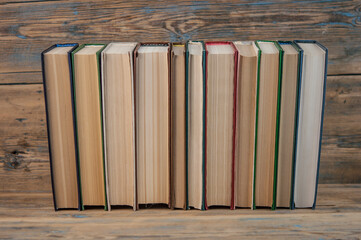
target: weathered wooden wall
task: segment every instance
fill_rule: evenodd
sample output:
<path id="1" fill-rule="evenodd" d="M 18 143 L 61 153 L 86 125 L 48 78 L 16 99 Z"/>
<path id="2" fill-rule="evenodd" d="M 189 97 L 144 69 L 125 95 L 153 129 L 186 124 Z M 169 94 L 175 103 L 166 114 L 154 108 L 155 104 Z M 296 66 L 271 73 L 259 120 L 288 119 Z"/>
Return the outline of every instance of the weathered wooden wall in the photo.
<path id="1" fill-rule="evenodd" d="M 322 149 L 320 179 L 320 183 L 361 183 L 361 19 L 361 1 L 351 1 L 320 0 L 316 1 L 269 1 L 265 2 L 245 1 L 125 1 L 116 3 L 112 1 L 70 1 L 58 0 L 52 1 L 14 0 L 10 2 L 0 1 L 0 159 L 0 194 L 15 192 L 50 192 L 50 176 L 46 133 L 43 91 L 41 75 L 40 52 L 54 43 L 72 42 L 85 43 L 107 43 L 113 41 L 184 41 L 189 39 L 198 40 L 245 40 L 268 39 L 273 40 L 314 39 L 319 41 L 329 48 L 329 64 L 324 135 Z"/>

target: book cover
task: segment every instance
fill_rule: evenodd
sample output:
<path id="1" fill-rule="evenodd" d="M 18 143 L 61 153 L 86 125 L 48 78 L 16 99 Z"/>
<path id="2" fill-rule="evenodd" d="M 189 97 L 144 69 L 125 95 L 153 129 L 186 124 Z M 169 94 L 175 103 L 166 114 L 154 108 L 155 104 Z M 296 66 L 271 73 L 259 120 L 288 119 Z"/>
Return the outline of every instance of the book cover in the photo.
<path id="1" fill-rule="evenodd" d="M 56 201 L 53 172 L 52 155 L 51 147 L 50 132 L 51 131 L 49 125 L 49 112 L 48 107 L 49 109 L 46 91 L 46 81 L 44 61 L 44 54 L 57 47 L 72 47 L 72 48 L 68 53 L 69 69 L 70 75 L 69 77 L 71 82 L 70 86 L 73 87 L 72 65 L 71 52 L 75 50 L 78 46 L 78 44 L 76 43 L 67 43 L 65 44 L 57 44 L 53 45 L 41 53 L 41 57 L 42 73 L 44 89 L 45 107 L 46 114 L 48 145 L 50 165 L 51 177 L 52 192 L 53 198 L 53 202 L 55 211 L 59 210 L 58 209 Z M 80 178 L 77 170 L 77 175 L 78 197 L 78 210 L 82 209 L 81 208 L 80 185 L 79 187 L 80 182 Z M 74 99 L 72 94 L 72 100 L 71 98 L 73 108 L 72 109 L 74 132 L 74 140 L 76 141 L 75 121 L 74 106 Z M 78 162 L 77 160 L 76 165 L 77 169 L 79 168 Z M 75 147 L 76 158 L 77 156 L 77 148 Z"/>

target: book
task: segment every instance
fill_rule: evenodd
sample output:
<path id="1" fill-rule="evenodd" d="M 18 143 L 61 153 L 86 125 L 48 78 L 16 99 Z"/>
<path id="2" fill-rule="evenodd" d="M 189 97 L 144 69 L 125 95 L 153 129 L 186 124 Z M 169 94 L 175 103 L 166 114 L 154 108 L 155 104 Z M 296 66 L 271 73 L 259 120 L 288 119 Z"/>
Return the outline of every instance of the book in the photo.
<path id="1" fill-rule="evenodd" d="M 166 204 L 170 207 L 170 47 L 168 43 L 142 43 L 135 51 L 135 80 L 136 112 L 136 145 L 137 167 L 137 204 Z"/>
<path id="2" fill-rule="evenodd" d="M 47 125 L 48 141 L 53 199 L 54 206 L 55 210 L 64 209 L 80 209 L 79 184 L 77 172 L 77 150 L 75 146 L 74 115 L 72 91 L 72 74 L 71 53 L 79 44 L 56 44 L 45 50 L 41 55 L 45 101 Z"/>
<path id="3" fill-rule="evenodd" d="M 171 198 L 172 208 L 179 208 L 186 209 L 186 133 L 185 95 L 185 45 L 181 43 L 173 43 L 171 51 L 171 166 L 171 182 L 172 200 Z"/>
<path id="4" fill-rule="evenodd" d="M 106 211 L 107 205 L 105 184 L 105 173 L 103 149 L 101 91 L 100 53 L 106 46 L 102 44 L 85 44 L 80 46 L 72 52 L 74 91 L 74 102 L 75 108 L 77 141 L 80 181 L 81 203 L 83 211 L 87 206 L 96 207 L 103 207 Z"/>
<path id="5" fill-rule="evenodd" d="M 193 208 L 205 210 L 205 178 L 204 180 L 205 167 L 204 163 L 205 157 L 205 48 L 203 42 L 195 41 L 188 41 L 186 47 L 186 170 L 187 180 L 186 184 L 187 192 L 187 209 Z"/>
<path id="6" fill-rule="evenodd" d="M 318 42 L 313 40 L 299 40 L 295 42 L 303 52 L 302 59 L 301 78 L 299 96 L 299 101 L 298 120 L 295 175 L 294 198 L 293 206 L 297 208 L 315 208 L 316 204 L 318 179 L 322 136 L 324 108 L 327 72 L 327 68 L 328 50 Z"/>
<path id="7" fill-rule="evenodd" d="M 113 206 L 130 206 L 136 209 L 136 183 L 135 160 L 135 119 L 133 65 L 133 51 L 138 43 L 111 43 L 101 52 L 102 78 L 102 97 L 104 148 L 104 154 L 106 170 L 108 210 Z"/>
<path id="8" fill-rule="evenodd" d="M 206 117 L 205 124 L 206 133 L 205 172 L 205 190 L 206 194 L 205 203 L 205 209 L 209 206 L 229 206 L 234 210 L 234 156 L 235 124 L 236 110 L 237 70 L 238 53 L 232 42 L 206 42 L 205 46 L 206 50 L 206 95 L 205 99 L 206 103 L 205 113 Z"/>
<path id="9" fill-rule="evenodd" d="M 280 126 L 279 127 L 278 163 L 277 180 L 277 200 L 276 207 L 290 208 L 292 207 L 293 185 L 294 181 L 293 178 L 294 160 L 296 131 L 296 120 L 298 101 L 298 91 L 299 79 L 298 75 L 300 59 L 300 50 L 296 45 L 289 41 L 278 41 L 284 52 L 282 64 L 282 81 L 280 111 L 279 122 Z"/>
<path id="10" fill-rule="evenodd" d="M 254 43 L 255 42 L 233 42 L 238 52 L 238 69 L 237 98 L 236 111 L 237 115 L 236 120 L 235 157 L 235 207 L 252 208 L 254 169 L 255 139 L 255 122 L 256 114 L 257 80 L 258 50 Z"/>
<path id="11" fill-rule="evenodd" d="M 256 127 L 255 170 L 253 208 L 260 207 L 269 207 L 274 210 L 276 206 L 277 176 L 278 142 L 279 111 L 281 87 L 282 59 L 283 51 L 277 42 L 271 41 L 256 41 L 255 43 L 258 48 L 258 65 L 257 80 L 258 82 L 256 110 Z"/>

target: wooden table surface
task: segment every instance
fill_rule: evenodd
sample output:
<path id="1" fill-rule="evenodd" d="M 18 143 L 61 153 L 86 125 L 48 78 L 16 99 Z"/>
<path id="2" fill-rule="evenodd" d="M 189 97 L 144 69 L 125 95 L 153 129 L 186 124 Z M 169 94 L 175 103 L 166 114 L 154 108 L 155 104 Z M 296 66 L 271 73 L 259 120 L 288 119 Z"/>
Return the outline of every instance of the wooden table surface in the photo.
<path id="1" fill-rule="evenodd" d="M 316 210 L 306 209 L 289 210 L 283 209 L 273 211 L 266 209 L 259 210 L 241 209 L 234 210 L 222 209 L 213 209 L 205 211 L 193 210 L 188 211 L 163 209 L 142 209 L 136 212 L 130 209 L 119 209 L 108 212 L 99 209 L 83 211 L 53 211 L 52 200 L 50 193 L 26 194 L 16 193 L 0 194 L 0 238 L 14 238 L 21 239 L 42 238 L 60 238 L 77 239 L 86 237 L 114 239 L 123 237 L 130 238 L 152 238 L 156 239 L 165 238 L 194 238 L 217 239 L 226 237 L 236 239 L 252 239 L 256 238 L 265 239 L 285 238 L 324 239 L 361 239 L 361 184 L 321 184 L 319 188 L 319 195 Z"/>

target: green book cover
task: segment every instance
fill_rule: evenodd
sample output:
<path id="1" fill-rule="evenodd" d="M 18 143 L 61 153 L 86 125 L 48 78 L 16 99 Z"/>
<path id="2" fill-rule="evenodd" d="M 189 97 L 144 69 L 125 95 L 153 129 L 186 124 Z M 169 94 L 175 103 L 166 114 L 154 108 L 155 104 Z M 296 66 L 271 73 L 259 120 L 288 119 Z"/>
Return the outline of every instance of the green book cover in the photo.
<path id="1" fill-rule="evenodd" d="M 279 52 L 279 60 L 278 79 L 277 102 L 276 122 L 275 143 L 274 165 L 274 169 L 273 178 L 274 178 L 273 185 L 273 197 L 271 209 L 275 210 L 276 206 L 277 188 L 277 182 L 278 160 L 278 151 L 279 129 L 279 119 L 280 109 L 281 95 L 282 77 L 283 55 L 283 50 L 279 44 L 279 43 L 275 41 L 258 40 L 254 42 L 258 50 L 258 62 L 257 77 L 257 81 L 256 112 L 256 122 L 255 143 L 254 166 L 254 177 L 253 182 L 254 180 L 253 189 L 253 209 L 256 209 L 255 198 L 255 184 L 256 180 L 257 148 L 257 144 L 258 122 L 259 118 L 258 114 L 259 108 L 259 94 L 260 72 L 261 60 L 262 52 L 260 47 L 258 43 L 261 42 L 270 42 L 274 43 Z"/>
<path id="2" fill-rule="evenodd" d="M 72 66 L 73 72 L 73 93 L 74 105 L 75 113 L 76 113 L 77 112 L 76 105 L 76 96 L 75 92 L 76 84 L 75 85 L 74 58 L 75 54 L 85 47 L 86 46 L 91 45 L 95 45 L 104 46 L 99 50 L 97 51 L 96 55 L 97 59 L 98 79 L 98 84 L 100 100 L 100 116 L 101 128 L 102 134 L 101 132 L 102 140 L 102 154 L 103 172 L 104 192 L 105 200 L 104 209 L 107 210 L 107 203 L 106 186 L 105 171 L 104 150 L 104 145 L 103 120 L 102 113 L 101 92 L 101 66 L 100 62 L 101 60 L 100 55 L 103 50 L 106 46 L 106 44 L 82 44 L 71 53 Z M 81 178 L 80 176 L 79 181 L 80 200 L 81 206 L 81 210 L 84 210 L 83 200 L 82 197 L 81 182 Z M 78 135 L 78 130 L 77 115 L 75 114 L 75 127 L 76 131 L 77 139 L 76 145 L 78 150 L 79 148 Z M 79 168 L 79 177 L 80 175 L 80 170 L 81 166 L 79 160 L 79 151 L 77 151 L 78 156 L 77 156 Z"/>

